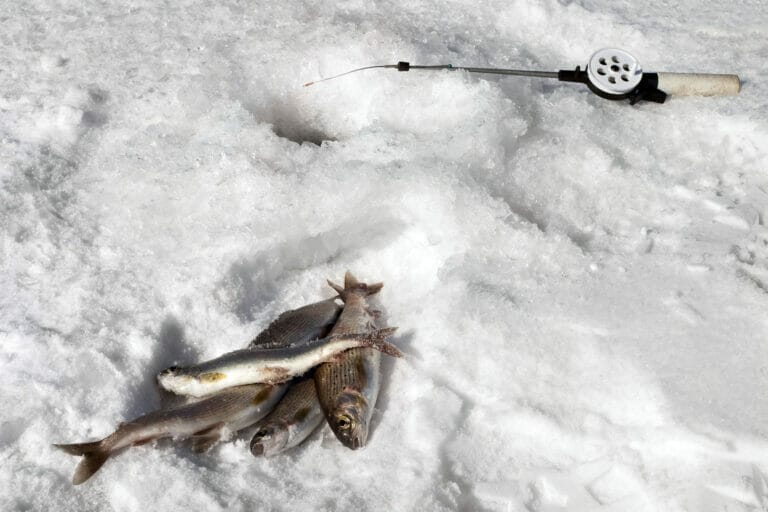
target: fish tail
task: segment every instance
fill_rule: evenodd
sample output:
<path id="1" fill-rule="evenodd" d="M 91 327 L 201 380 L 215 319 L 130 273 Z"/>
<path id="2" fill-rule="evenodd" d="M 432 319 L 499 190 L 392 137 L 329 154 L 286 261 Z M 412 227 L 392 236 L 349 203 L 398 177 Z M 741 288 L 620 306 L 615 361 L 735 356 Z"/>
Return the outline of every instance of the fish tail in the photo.
<path id="1" fill-rule="evenodd" d="M 389 327 L 372 331 L 371 333 L 367 334 L 364 340 L 364 344 L 393 357 L 403 357 L 403 353 L 393 345 L 387 342 L 386 338 L 390 337 L 397 329 L 397 327 Z"/>
<path id="2" fill-rule="evenodd" d="M 72 444 L 54 444 L 54 446 L 71 455 L 79 455 L 83 456 L 75 471 L 72 481 L 73 485 L 79 485 L 86 481 L 97 472 L 110 456 L 112 452 L 105 440 L 95 442 Z"/>
<path id="3" fill-rule="evenodd" d="M 346 301 L 347 297 L 353 293 L 361 293 L 365 296 L 373 295 L 379 292 L 383 286 L 383 283 L 379 283 L 369 284 L 358 281 L 348 270 L 345 275 L 344 288 L 338 285 L 329 280 L 326 282 L 339 294 L 339 298 L 343 301 Z"/>

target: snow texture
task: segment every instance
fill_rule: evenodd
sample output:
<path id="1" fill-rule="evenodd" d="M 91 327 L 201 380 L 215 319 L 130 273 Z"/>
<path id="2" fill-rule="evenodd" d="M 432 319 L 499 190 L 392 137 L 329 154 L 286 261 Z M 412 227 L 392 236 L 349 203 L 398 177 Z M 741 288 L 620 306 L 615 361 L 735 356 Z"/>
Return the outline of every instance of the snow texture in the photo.
<path id="1" fill-rule="evenodd" d="M 763 2 L 556 0 L 389 2 L 356 1 L 5 1 L 0 16 L 0 438 L 0 510 L 261 510 L 768 511 L 768 227 L 768 38 L 768 13 Z M 368 447 L 354 452 L 344 448 L 326 427 L 286 456 L 261 461 L 249 454 L 247 433 L 201 457 L 182 443 L 164 442 L 120 453 L 83 487 L 69 484 L 77 460 L 50 445 L 102 438 L 121 422 L 162 404 L 153 379 L 158 369 L 239 349 L 281 312 L 332 295 L 324 279 L 340 280 L 348 268 L 362 280 L 385 281 L 380 301 L 407 359 L 384 361 L 384 382 Z M 597 98 L 582 86 L 550 80 L 417 71 L 371 70 L 305 88 L 300 84 L 360 66 L 398 62 L 545 69 L 572 68 L 606 45 L 626 48 L 650 71 L 738 73 L 745 84 L 739 97 L 670 99 L 665 105 L 616 103 Z"/>

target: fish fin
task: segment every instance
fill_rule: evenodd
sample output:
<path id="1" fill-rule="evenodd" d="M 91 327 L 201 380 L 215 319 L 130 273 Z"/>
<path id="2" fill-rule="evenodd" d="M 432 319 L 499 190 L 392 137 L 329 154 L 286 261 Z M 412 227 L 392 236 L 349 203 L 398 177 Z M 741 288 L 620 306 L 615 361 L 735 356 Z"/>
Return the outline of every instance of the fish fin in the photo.
<path id="1" fill-rule="evenodd" d="M 196 453 L 203 453 L 208 451 L 217 443 L 221 440 L 224 426 L 225 426 L 225 422 L 220 422 L 211 427 L 200 431 L 191 436 L 192 442 L 192 450 Z"/>
<path id="2" fill-rule="evenodd" d="M 72 481 L 73 485 L 80 485 L 89 479 L 97 472 L 110 456 L 111 452 L 105 450 L 97 452 L 86 454 L 76 468 Z"/>
<path id="3" fill-rule="evenodd" d="M 383 283 L 379 283 L 369 284 L 358 281 L 348 270 L 345 275 L 344 288 L 328 280 L 328 284 L 339 294 L 339 298 L 343 301 L 353 292 L 362 292 L 366 296 L 378 293 L 383 288 Z"/>
<path id="4" fill-rule="evenodd" d="M 336 354 L 331 357 L 326 361 L 324 362 L 331 363 L 340 363 L 344 362 L 346 358 L 345 353 L 346 352 L 341 352 Z"/>
<path id="5" fill-rule="evenodd" d="M 72 455 L 82 455 L 83 458 L 78 465 L 73 476 L 72 483 L 75 485 L 79 485 L 91 478 L 101 467 L 113 452 L 104 446 L 103 440 L 89 443 L 69 444 L 64 445 L 56 444 L 54 446 Z"/>
<path id="6" fill-rule="evenodd" d="M 374 331 L 367 335 L 365 339 L 365 344 L 388 355 L 396 357 L 403 357 L 403 353 L 394 346 L 385 340 L 397 330 L 397 327 L 388 327 L 390 328 L 385 328 Z"/>
<path id="7" fill-rule="evenodd" d="M 345 288 L 352 288 L 362 283 L 359 282 L 352 273 L 349 270 L 345 272 L 345 279 L 344 284 Z"/>
<path id="8" fill-rule="evenodd" d="M 378 346 L 373 346 L 378 350 L 390 356 L 400 358 L 404 357 L 404 354 L 394 345 L 388 342 L 384 341 Z"/>
<path id="9" fill-rule="evenodd" d="M 387 328 L 375 329 L 368 332 L 360 333 L 331 334 L 327 337 L 327 341 L 340 340 L 351 340 L 360 341 L 367 346 L 370 346 L 370 344 L 380 342 L 393 335 L 397 331 L 398 327 L 385 327 Z"/>
<path id="10" fill-rule="evenodd" d="M 373 295 L 377 293 L 383 288 L 384 284 L 382 283 L 373 283 L 375 284 L 366 285 L 366 295 Z"/>
<path id="11" fill-rule="evenodd" d="M 366 295 L 372 295 L 377 293 L 383 288 L 383 283 L 379 283 L 369 284 L 358 281 L 351 273 L 349 270 L 345 274 L 345 283 L 344 290 L 348 292 L 352 290 L 357 290 L 364 291 Z"/>
<path id="12" fill-rule="evenodd" d="M 343 302 L 344 298 L 344 288 L 336 284 L 329 280 L 327 280 L 327 282 L 338 294 L 338 296 Z"/>
<path id="13" fill-rule="evenodd" d="M 53 446 L 71 455 L 81 456 L 86 454 L 91 453 L 100 449 L 102 441 L 97 441 L 93 442 L 70 444 L 53 444 Z"/>
<path id="14" fill-rule="evenodd" d="M 370 335 L 376 339 L 385 339 L 393 335 L 397 331 L 398 327 L 386 327 L 384 328 L 378 329 L 371 332 Z"/>
<path id="15" fill-rule="evenodd" d="M 264 376 L 262 383 L 264 384 L 275 385 L 291 380 L 295 376 L 290 369 L 283 367 L 274 366 L 267 369 Z"/>

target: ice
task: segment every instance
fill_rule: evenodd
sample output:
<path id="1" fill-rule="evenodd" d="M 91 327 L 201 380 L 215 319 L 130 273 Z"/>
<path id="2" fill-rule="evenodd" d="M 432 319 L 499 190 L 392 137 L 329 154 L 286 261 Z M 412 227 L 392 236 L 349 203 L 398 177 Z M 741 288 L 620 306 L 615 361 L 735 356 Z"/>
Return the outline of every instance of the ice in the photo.
<path id="1" fill-rule="evenodd" d="M 768 346 L 768 228 L 768 88 L 761 56 L 768 54 L 767 15 L 761 3 L 554 1 L 416 3 L 179 1 L 161 6 L 155 3 L 49 2 L 8 3 L 1 18 L 0 87 L 0 401 L 0 509 L 5 510 L 598 510 L 753 510 L 766 505 Z M 171 441 L 131 449 L 112 459 L 83 487 L 69 484 L 77 460 L 50 445 L 101 438 L 122 422 L 163 404 L 153 376 L 170 364 L 192 362 L 243 347 L 280 312 L 332 295 L 324 279 L 340 280 L 347 268 L 363 280 L 385 282 L 379 302 L 407 358 L 383 362 L 384 379 L 368 447 L 354 452 L 344 448 L 326 428 L 283 457 L 259 461 L 249 454 L 247 432 L 202 457 Z M 738 73 L 745 84 L 739 96 L 728 98 L 671 98 L 665 105 L 608 102 L 581 86 L 549 80 L 422 71 L 370 70 L 306 87 L 301 84 L 361 66 L 398 62 L 570 70 L 603 45 L 626 48 L 650 71 Z"/>

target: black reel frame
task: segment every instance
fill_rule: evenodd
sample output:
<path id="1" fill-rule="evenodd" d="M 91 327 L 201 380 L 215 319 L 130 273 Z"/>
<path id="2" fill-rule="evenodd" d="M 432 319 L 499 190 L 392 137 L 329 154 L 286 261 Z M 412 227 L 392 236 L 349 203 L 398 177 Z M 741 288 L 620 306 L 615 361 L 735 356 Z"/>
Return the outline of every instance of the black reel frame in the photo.
<path id="1" fill-rule="evenodd" d="M 668 95 L 658 88 L 658 73 L 643 73 L 640 82 L 632 91 L 622 94 L 610 94 L 597 88 L 589 79 L 587 69 L 581 70 L 580 66 L 576 66 L 575 70 L 558 70 L 557 77 L 559 81 L 574 82 L 586 84 L 593 93 L 605 99 L 614 100 L 620 100 L 629 99 L 629 103 L 633 105 L 642 100 L 658 103 L 664 103 Z"/>

